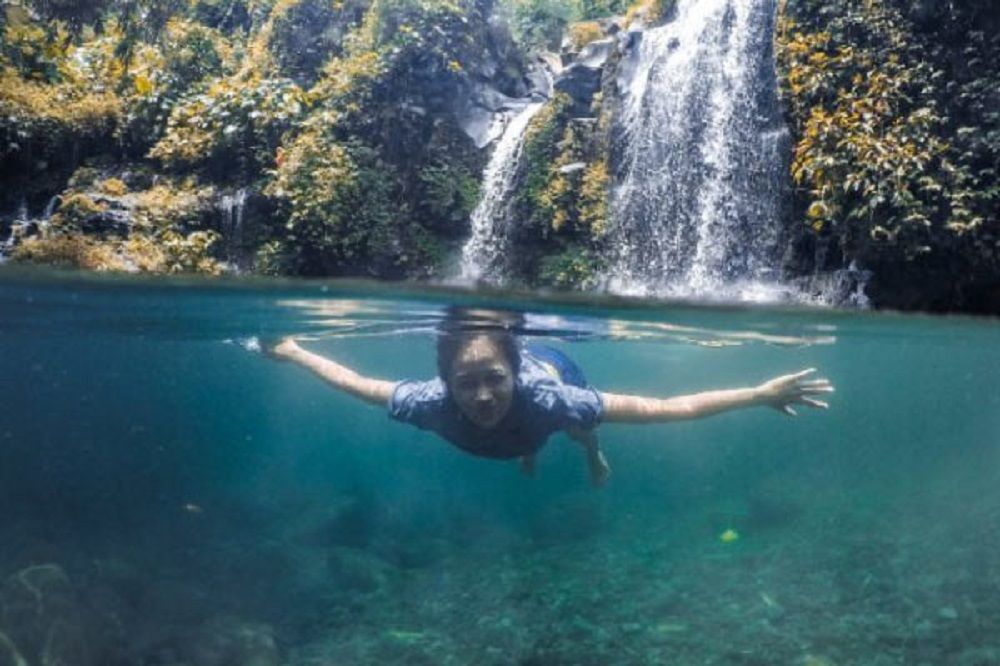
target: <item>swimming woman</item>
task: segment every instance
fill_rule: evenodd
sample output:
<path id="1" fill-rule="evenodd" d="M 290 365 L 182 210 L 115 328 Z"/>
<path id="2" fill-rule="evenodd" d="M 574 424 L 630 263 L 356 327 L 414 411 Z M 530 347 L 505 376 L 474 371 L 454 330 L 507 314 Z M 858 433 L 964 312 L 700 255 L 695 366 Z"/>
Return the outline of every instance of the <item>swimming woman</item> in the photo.
<path id="1" fill-rule="evenodd" d="M 336 388 L 375 405 L 387 406 L 391 418 L 434 432 L 469 454 L 498 459 L 520 458 L 523 472 L 533 475 L 535 456 L 552 434 L 562 430 L 584 447 L 592 482 L 600 486 L 608 477 L 610 470 L 597 442 L 595 428 L 602 422 L 650 423 L 699 418 L 741 408 L 767 406 L 795 417 L 797 405 L 826 409 L 828 405 L 815 397 L 835 390 L 827 379 L 810 377 L 814 369 L 777 377 L 754 387 L 719 390 L 667 398 L 648 397 L 604 392 L 590 386 L 575 363 L 556 348 L 533 344 L 521 345 L 514 333 L 519 317 L 491 311 L 455 311 L 449 314 L 440 328 L 437 344 L 438 377 L 427 381 L 391 381 L 366 377 L 341 364 L 302 348 L 293 338 L 286 338 L 270 350 L 271 356 L 305 367 Z"/>

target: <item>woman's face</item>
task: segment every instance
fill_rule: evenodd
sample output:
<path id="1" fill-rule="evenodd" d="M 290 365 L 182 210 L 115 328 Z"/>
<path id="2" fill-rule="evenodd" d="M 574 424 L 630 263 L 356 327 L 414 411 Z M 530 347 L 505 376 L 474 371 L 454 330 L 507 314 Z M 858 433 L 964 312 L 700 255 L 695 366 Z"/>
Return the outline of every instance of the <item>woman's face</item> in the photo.
<path id="1" fill-rule="evenodd" d="M 513 400 L 514 378 L 513 369 L 499 347 L 487 336 L 475 336 L 470 339 L 458 353 L 446 379 L 452 396 L 462 413 L 475 424 L 484 428 L 491 428 L 498 424 L 509 410 Z"/>

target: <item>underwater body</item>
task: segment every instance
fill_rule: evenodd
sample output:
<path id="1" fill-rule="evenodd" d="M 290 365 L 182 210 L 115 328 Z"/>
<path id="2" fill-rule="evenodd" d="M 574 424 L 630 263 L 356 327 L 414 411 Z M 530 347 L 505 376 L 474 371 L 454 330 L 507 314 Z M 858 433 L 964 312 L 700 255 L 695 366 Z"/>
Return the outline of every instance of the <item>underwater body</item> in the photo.
<path id="1" fill-rule="evenodd" d="M 0 664 L 228 666 L 367 664 L 1000 664 L 1000 385 L 1000 322 L 990 320 L 796 309 L 716 308 L 621 301 L 547 300 L 345 283 L 220 283 L 136 280 L 5 272 L 0 284 Z M 591 488 L 578 447 L 561 434 L 552 438 L 539 457 L 536 479 L 522 477 L 516 463 L 470 457 L 432 434 L 391 421 L 385 412 L 332 389 L 303 370 L 247 350 L 239 341 L 301 335 L 302 345 L 373 377 L 397 379 L 434 376 L 434 328 L 450 305 L 511 308 L 526 315 L 524 340 L 552 345 L 572 357 L 600 390 L 663 396 L 757 384 L 778 374 L 815 367 L 837 387 L 827 411 L 801 409 L 797 419 L 760 407 L 677 424 L 600 426 L 600 439 L 614 473 L 605 488 Z"/>

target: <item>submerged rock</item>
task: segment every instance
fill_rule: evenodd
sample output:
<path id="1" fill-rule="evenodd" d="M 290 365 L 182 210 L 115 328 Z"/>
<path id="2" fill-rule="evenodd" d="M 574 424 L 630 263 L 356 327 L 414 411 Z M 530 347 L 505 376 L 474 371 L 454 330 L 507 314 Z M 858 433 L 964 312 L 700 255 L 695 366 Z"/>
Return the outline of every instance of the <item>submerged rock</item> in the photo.
<path id="1" fill-rule="evenodd" d="M 360 549 L 345 547 L 338 547 L 331 550 L 328 555 L 328 570 L 332 584 L 340 591 L 345 592 L 374 593 L 385 587 L 394 571 L 391 566 L 370 552 Z"/>
<path id="2" fill-rule="evenodd" d="M 199 666 L 279 666 L 281 660 L 274 636 L 273 628 L 266 624 L 251 622 L 233 616 L 220 616 L 207 621 L 185 638 L 182 648 L 183 658 Z"/>
<path id="3" fill-rule="evenodd" d="M 62 568 L 56 564 L 49 563 L 28 567 L 8 577 L 0 589 L 0 662 L 4 666 L 26 666 L 30 664 L 88 666 L 99 666 L 106 663 L 104 658 L 114 642 L 110 627 L 85 602 Z"/>

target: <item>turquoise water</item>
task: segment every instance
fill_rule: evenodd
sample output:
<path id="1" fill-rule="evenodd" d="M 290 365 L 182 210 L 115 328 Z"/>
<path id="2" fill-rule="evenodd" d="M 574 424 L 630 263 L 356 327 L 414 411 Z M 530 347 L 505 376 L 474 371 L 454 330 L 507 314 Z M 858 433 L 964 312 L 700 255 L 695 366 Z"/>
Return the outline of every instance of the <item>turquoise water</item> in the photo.
<path id="1" fill-rule="evenodd" d="M 0 664 L 30 664 L 226 666 L 370 664 L 1000 664 L 1000 322 L 852 313 L 566 303 L 382 289 L 366 285 L 153 283 L 6 273 L 0 279 Z M 600 389 L 662 396 L 756 383 L 814 365 L 838 387 L 827 412 L 803 409 L 795 420 L 762 408 L 677 424 L 601 427 L 601 440 L 614 472 L 608 487 L 591 489 L 579 450 L 562 436 L 553 438 L 540 457 L 537 479 L 523 478 L 516 464 L 473 458 L 426 433 L 389 421 L 384 411 L 336 393 L 301 369 L 254 354 L 229 341 L 252 335 L 303 334 L 305 347 L 382 378 L 429 377 L 434 370 L 433 329 L 445 304 L 505 306 L 530 313 L 528 334 L 567 351 Z"/>

